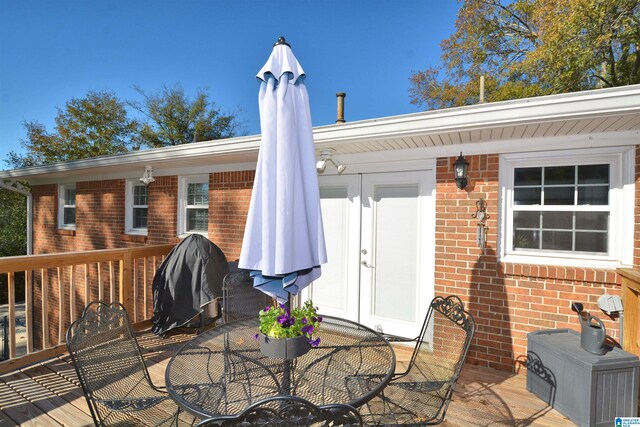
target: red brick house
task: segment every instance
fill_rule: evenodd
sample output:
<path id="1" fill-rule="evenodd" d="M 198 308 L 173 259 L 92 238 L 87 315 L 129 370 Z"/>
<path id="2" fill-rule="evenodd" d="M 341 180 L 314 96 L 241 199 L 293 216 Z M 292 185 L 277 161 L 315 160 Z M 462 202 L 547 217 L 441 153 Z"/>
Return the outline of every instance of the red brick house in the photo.
<path id="1" fill-rule="evenodd" d="M 526 357 L 526 334 L 537 329 L 579 327 L 569 302 L 582 301 L 588 311 L 599 313 L 597 298 L 604 294 L 620 294 L 620 278 L 615 268 L 640 266 L 640 101 L 640 85 L 424 112 L 313 128 L 318 157 L 326 150 L 347 167 L 340 175 L 331 164 L 319 175 L 329 259 L 321 279 L 307 292 L 324 311 L 391 332 L 411 336 L 419 326 L 433 294 L 459 294 L 477 320 L 478 328 L 469 356 L 469 362 L 509 370 Z M 29 180 L 32 190 L 33 254 L 176 242 L 189 233 L 202 233 L 221 248 L 231 261 L 239 256 L 260 138 L 249 136 L 1 172 L 0 180 Z M 460 190 L 454 178 L 454 162 L 461 153 L 468 163 L 468 185 Z M 603 315 L 609 334 L 618 338 L 618 322 Z M 145 186 L 139 179 L 150 166 L 154 181 Z M 484 229 L 477 227 L 484 214 Z"/>

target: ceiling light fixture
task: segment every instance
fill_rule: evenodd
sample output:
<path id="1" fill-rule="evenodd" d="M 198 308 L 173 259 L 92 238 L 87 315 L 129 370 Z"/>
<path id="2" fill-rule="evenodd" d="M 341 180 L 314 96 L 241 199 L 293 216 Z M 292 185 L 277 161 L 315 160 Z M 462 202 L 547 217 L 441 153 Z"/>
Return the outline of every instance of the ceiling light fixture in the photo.
<path id="1" fill-rule="evenodd" d="M 153 182 L 155 182 L 155 180 L 153 177 L 153 170 L 151 166 L 145 166 L 145 168 L 144 172 L 142 176 L 139 180 L 146 185 L 148 185 Z"/>

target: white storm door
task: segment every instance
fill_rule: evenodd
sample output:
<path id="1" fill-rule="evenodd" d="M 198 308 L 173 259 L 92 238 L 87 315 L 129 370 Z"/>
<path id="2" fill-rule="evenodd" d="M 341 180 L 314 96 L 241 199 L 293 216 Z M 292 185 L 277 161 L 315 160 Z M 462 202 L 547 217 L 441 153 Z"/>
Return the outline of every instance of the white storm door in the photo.
<path id="1" fill-rule="evenodd" d="M 360 264 L 360 323 L 387 333 L 413 338 L 418 334 L 434 292 L 433 285 L 434 278 L 435 224 L 434 197 L 435 180 L 433 171 L 367 174 L 362 176 L 362 214 Z"/>
<path id="2" fill-rule="evenodd" d="M 303 301 L 310 298 L 319 309 L 320 313 L 340 317 L 355 321 L 359 320 L 359 288 L 360 212 L 361 208 L 360 195 L 360 175 L 336 175 L 334 176 L 319 176 L 320 196 L 328 262 L 322 266 L 322 276 L 302 292 Z"/>

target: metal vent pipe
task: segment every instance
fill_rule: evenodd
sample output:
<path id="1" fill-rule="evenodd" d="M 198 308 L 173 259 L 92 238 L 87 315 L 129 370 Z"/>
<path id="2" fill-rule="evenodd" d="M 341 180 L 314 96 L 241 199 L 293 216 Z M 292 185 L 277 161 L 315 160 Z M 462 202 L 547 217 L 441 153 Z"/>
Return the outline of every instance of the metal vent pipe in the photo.
<path id="1" fill-rule="evenodd" d="M 337 94 L 336 92 L 337 102 L 337 116 L 336 123 L 345 123 L 344 114 L 344 100 L 346 96 L 346 93 L 342 92 L 338 92 Z"/>

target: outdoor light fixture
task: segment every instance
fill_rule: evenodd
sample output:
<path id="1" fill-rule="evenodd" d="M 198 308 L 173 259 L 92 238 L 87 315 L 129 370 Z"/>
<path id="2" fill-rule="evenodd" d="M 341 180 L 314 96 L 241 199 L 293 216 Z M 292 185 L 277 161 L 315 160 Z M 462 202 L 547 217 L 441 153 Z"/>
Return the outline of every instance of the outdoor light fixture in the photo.
<path id="1" fill-rule="evenodd" d="M 460 152 L 460 155 L 454 163 L 454 173 L 456 185 L 459 189 L 464 189 L 467 184 L 467 171 L 469 163 L 465 159 Z"/>
<path id="2" fill-rule="evenodd" d="M 346 169 L 346 166 L 336 159 L 332 159 L 333 149 L 329 149 L 327 150 L 323 150 L 320 154 L 321 159 L 316 163 L 316 168 L 319 173 L 323 173 L 326 167 L 327 162 L 331 162 L 336 168 L 339 175 Z"/>
<path id="3" fill-rule="evenodd" d="M 145 168 L 144 172 L 142 176 L 139 180 L 146 185 L 148 185 L 156 180 L 153 177 L 153 170 L 151 166 L 145 166 Z"/>

